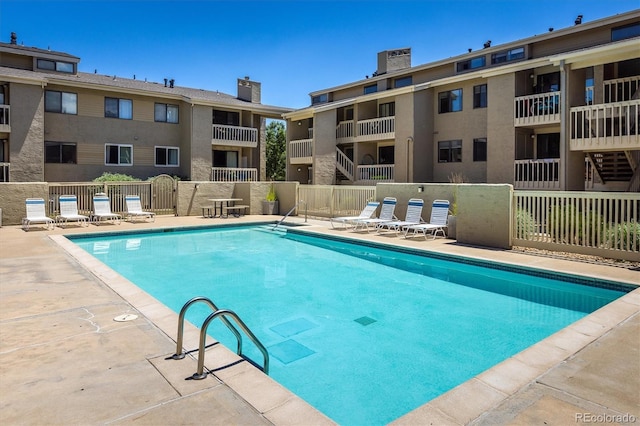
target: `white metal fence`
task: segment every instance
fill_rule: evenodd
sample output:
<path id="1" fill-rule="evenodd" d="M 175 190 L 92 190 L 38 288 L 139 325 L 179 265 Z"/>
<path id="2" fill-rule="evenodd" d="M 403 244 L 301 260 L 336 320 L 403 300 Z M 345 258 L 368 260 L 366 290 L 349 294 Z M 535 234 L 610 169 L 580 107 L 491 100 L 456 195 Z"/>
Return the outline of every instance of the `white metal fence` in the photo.
<path id="1" fill-rule="evenodd" d="M 218 182 L 239 182 L 258 181 L 258 170 L 255 168 L 243 168 L 221 167 L 212 167 L 211 181 Z"/>
<path id="2" fill-rule="evenodd" d="M 330 218 L 330 217 L 358 215 L 362 210 L 368 201 L 375 199 L 376 193 L 376 188 L 368 186 L 354 186 L 340 185 L 336 186 L 328 185 L 301 185 L 299 188 L 299 199 L 306 202 L 307 210 L 307 214 L 311 216 Z"/>
<path id="3" fill-rule="evenodd" d="M 515 191 L 514 196 L 514 245 L 595 255 L 631 260 L 640 260 L 640 194 L 626 193 L 547 192 L 537 191 Z"/>

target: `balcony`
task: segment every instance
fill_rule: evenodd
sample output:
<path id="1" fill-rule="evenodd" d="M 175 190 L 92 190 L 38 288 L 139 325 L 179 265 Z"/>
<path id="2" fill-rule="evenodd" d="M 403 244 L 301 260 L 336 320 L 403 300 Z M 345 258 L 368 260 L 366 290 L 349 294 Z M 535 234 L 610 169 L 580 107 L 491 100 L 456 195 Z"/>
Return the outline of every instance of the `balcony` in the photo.
<path id="1" fill-rule="evenodd" d="M 516 97 L 514 103 L 514 120 L 515 126 L 530 126 L 551 124 L 560 123 L 561 118 L 560 103 L 560 92 L 549 92 L 547 93 Z"/>
<path id="2" fill-rule="evenodd" d="M 395 116 L 385 117 L 357 121 L 357 131 L 356 140 L 357 142 L 366 141 L 374 141 L 391 139 L 395 139 L 395 119 Z"/>
<path id="3" fill-rule="evenodd" d="M 571 108 L 571 129 L 570 150 L 575 151 L 612 151 L 635 150 L 640 149 L 640 133 L 638 127 L 640 119 L 640 99 L 585 106 Z"/>
<path id="4" fill-rule="evenodd" d="M 374 184 L 380 182 L 394 182 L 394 164 L 380 164 L 378 165 L 363 165 L 357 166 L 356 175 L 356 180 L 362 183 Z"/>
<path id="5" fill-rule="evenodd" d="M 10 106 L 8 105 L 0 105 L 0 132 L 10 133 L 11 131 L 10 120 Z"/>
<path id="6" fill-rule="evenodd" d="M 307 164 L 312 163 L 313 149 L 313 139 L 304 139 L 302 140 L 294 140 L 289 143 L 289 158 L 290 164 Z"/>
<path id="7" fill-rule="evenodd" d="M 212 167 L 211 181 L 218 182 L 239 182 L 258 181 L 258 172 L 256 168 L 242 168 L 220 167 Z"/>
<path id="8" fill-rule="evenodd" d="M 336 138 L 339 143 L 352 143 L 355 141 L 354 122 L 353 120 L 349 121 L 345 121 L 338 123 L 336 130 Z"/>
<path id="9" fill-rule="evenodd" d="M 258 130 L 255 128 L 236 126 L 213 124 L 212 127 L 212 145 L 218 145 L 231 146 L 252 148 L 256 148 L 258 144 Z"/>
<path id="10" fill-rule="evenodd" d="M 514 189 L 531 189 L 560 190 L 559 172 L 560 159 L 540 159 L 536 160 L 530 159 L 525 160 L 516 160 L 514 166 Z"/>

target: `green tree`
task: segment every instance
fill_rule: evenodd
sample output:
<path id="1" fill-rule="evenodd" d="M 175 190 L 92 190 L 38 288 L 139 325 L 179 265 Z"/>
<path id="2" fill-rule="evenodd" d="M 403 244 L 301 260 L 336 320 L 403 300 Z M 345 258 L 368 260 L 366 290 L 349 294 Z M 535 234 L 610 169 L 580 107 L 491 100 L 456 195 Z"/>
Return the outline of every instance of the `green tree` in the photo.
<path id="1" fill-rule="evenodd" d="M 266 128 L 266 174 L 268 179 L 275 180 L 285 180 L 286 175 L 285 171 L 286 165 L 286 140 L 284 123 L 280 121 L 270 121 Z"/>

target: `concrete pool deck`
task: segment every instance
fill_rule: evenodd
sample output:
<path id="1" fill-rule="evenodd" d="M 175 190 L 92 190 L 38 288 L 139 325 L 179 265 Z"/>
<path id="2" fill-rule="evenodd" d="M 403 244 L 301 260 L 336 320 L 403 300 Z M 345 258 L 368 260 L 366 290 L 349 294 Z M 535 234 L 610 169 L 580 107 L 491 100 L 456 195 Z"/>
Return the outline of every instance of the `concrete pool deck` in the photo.
<path id="1" fill-rule="evenodd" d="M 175 352 L 177 315 L 63 238 L 63 234 L 133 230 L 147 228 L 202 225 L 266 220 L 264 215 L 230 219 L 160 216 L 155 223 L 130 223 L 48 230 L 36 226 L 28 233 L 14 226 L 0 228 L 0 419 L 4 424 L 214 424 L 283 425 L 332 424 L 330 420 L 228 350 L 218 345 L 208 348 L 205 365 L 212 373 L 204 381 L 184 380 L 196 371 L 196 352 L 179 361 L 165 359 Z M 634 291 L 393 422 L 400 425 L 433 424 L 526 424 L 625 423 L 640 422 L 640 290 Z M 640 272 L 619 267 L 537 256 L 512 251 L 494 250 L 460 245 L 451 240 L 428 241 L 331 229 L 328 221 L 309 221 L 308 231 L 367 240 L 625 282 L 639 285 Z M 189 349 L 198 348 L 198 331 L 187 323 L 184 346 Z M 136 314 L 138 319 L 118 323 L 114 318 L 126 314 Z"/>

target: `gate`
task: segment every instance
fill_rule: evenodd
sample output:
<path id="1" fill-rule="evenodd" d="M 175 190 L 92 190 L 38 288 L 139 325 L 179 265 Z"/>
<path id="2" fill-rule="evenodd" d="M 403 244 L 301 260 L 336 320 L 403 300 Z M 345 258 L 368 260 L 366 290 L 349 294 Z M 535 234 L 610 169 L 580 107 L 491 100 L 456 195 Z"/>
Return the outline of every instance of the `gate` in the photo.
<path id="1" fill-rule="evenodd" d="M 176 182 L 171 176 L 164 174 L 156 177 L 151 180 L 151 210 L 159 215 L 166 214 L 175 214 L 176 210 L 176 202 L 175 198 L 176 190 Z"/>

